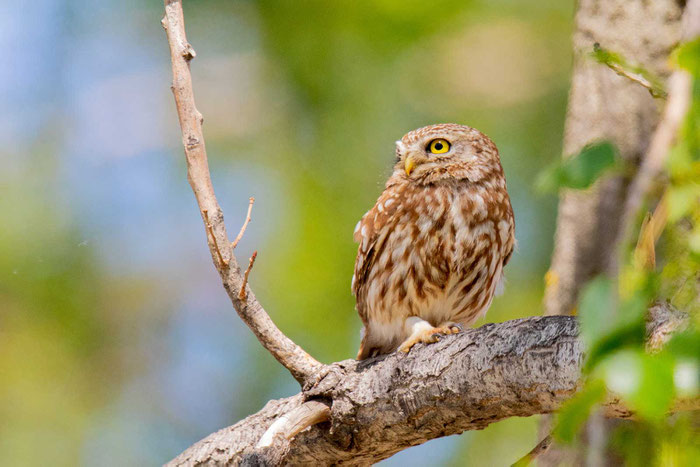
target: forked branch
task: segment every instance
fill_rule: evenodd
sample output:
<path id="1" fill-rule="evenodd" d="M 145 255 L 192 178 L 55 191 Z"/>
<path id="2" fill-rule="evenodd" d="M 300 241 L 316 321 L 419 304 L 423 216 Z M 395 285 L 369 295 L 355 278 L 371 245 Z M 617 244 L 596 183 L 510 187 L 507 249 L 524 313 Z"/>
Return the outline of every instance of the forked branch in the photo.
<path id="1" fill-rule="evenodd" d="M 167 35 L 171 55 L 173 78 L 172 87 L 181 128 L 187 164 L 188 179 L 196 198 L 204 224 L 211 256 L 233 305 L 241 318 L 249 327 L 261 343 L 302 385 L 315 377 L 325 367 L 287 337 L 279 330 L 259 303 L 247 284 L 248 273 L 243 277 L 237 263 L 227 235 L 222 212 L 214 193 L 210 175 L 202 128 L 202 117 L 195 104 L 190 68 L 190 62 L 197 54 L 187 41 L 181 0 L 164 0 L 165 14 L 162 23 Z M 252 202 L 251 198 L 247 218 L 238 237 L 242 236 L 249 221 Z"/>

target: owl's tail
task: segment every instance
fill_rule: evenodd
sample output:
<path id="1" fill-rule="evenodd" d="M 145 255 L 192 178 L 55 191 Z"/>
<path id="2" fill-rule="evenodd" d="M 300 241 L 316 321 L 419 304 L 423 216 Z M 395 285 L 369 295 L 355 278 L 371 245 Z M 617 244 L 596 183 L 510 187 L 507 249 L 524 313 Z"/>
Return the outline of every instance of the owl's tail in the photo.
<path id="1" fill-rule="evenodd" d="M 362 338 L 356 359 L 358 360 L 362 360 L 380 355 L 382 349 L 379 347 L 373 346 L 370 344 L 368 334 L 370 333 L 363 332 Z"/>
<path id="2" fill-rule="evenodd" d="M 367 337 L 365 334 L 362 338 L 356 359 L 359 360 L 363 360 L 369 358 L 370 354 L 370 348 L 367 341 Z"/>

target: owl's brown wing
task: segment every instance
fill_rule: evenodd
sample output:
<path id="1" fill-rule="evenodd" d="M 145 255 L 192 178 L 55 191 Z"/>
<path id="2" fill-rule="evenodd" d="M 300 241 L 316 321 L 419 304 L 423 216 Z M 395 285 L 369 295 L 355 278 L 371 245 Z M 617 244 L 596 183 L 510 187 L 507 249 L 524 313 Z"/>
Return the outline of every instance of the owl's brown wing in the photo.
<path id="1" fill-rule="evenodd" d="M 354 240 L 359 243 L 352 286 L 352 291 L 357 301 L 357 310 L 364 325 L 368 325 L 365 296 L 364 292 L 374 263 L 384 249 L 387 237 L 392 231 L 397 218 L 396 214 L 399 209 L 402 193 L 393 186 L 388 186 L 377 201 L 374 207 L 367 212 L 358 223 L 354 233 Z"/>

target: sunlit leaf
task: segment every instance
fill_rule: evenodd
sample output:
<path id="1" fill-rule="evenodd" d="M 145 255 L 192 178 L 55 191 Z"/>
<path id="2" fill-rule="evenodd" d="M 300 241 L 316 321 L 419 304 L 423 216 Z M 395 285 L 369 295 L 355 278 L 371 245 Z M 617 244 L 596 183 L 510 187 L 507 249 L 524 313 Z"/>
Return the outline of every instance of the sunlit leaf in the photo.
<path id="1" fill-rule="evenodd" d="M 677 360 L 673 369 L 673 381 L 676 392 L 680 397 L 691 398 L 699 397 L 700 391 L 700 363 L 697 359 L 686 358 Z"/>
<path id="2" fill-rule="evenodd" d="M 595 380 L 588 383 L 589 384 L 563 405 L 556 417 L 557 422 L 553 434 L 555 438 L 561 442 L 570 443 L 573 441 L 588 417 L 595 404 L 603 400 L 606 393 L 605 385 L 600 380 Z"/>
<path id="3" fill-rule="evenodd" d="M 602 174 L 616 165 L 616 149 L 610 142 L 602 142 L 587 146 L 576 156 L 566 158 L 549 167 L 538 176 L 537 186 L 540 191 L 547 192 L 554 192 L 561 188 L 585 189 L 591 186 Z"/>
<path id="4" fill-rule="evenodd" d="M 622 348 L 643 348 L 645 333 L 645 317 L 651 297 L 656 293 L 657 275 L 644 271 L 637 273 L 631 271 L 624 274 L 622 280 L 629 290 L 623 297 L 616 300 L 614 284 L 611 280 L 601 276 L 591 281 L 583 290 L 579 304 L 579 319 L 582 339 L 587 346 L 587 356 L 583 372 L 590 372 L 608 355 Z"/>
<path id="5" fill-rule="evenodd" d="M 665 354 L 651 355 L 642 353 L 642 379 L 640 387 L 630 398 L 631 403 L 641 416 L 651 419 L 659 419 L 665 416 L 670 408 L 674 395 L 674 363 L 672 359 L 666 357 Z"/>
<path id="6" fill-rule="evenodd" d="M 610 333 L 597 340 L 594 345 L 588 353 L 586 361 L 583 368 L 586 373 L 590 372 L 602 361 L 608 356 L 617 350 L 624 348 L 635 347 L 643 347 L 645 336 L 645 330 L 644 321 L 641 319 L 635 322 L 630 322 L 616 328 Z"/>
<path id="7" fill-rule="evenodd" d="M 700 38 L 698 38 L 680 46 L 674 51 L 673 55 L 678 66 L 688 71 L 696 77 L 700 77 Z"/>
<path id="8" fill-rule="evenodd" d="M 675 334 L 665 346 L 664 351 L 675 357 L 680 359 L 686 357 L 700 359 L 700 331 L 694 330 L 688 330 Z"/>
<path id="9" fill-rule="evenodd" d="M 667 354 L 649 355 L 641 349 L 635 350 L 628 349 L 616 353 L 608 357 L 602 365 L 602 370 L 607 388 L 611 391 L 623 397 L 624 401 L 641 417 L 654 420 L 663 417 L 669 409 L 674 395 L 674 362 Z"/>
<path id="10" fill-rule="evenodd" d="M 610 391 L 626 397 L 629 397 L 638 391 L 642 383 L 643 364 L 639 352 L 630 350 L 624 350 L 611 355 L 605 362 L 602 369 L 606 385 Z"/>
<path id="11" fill-rule="evenodd" d="M 674 222 L 691 212 L 692 209 L 700 203 L 700 184 L 689 183 L 683 185 L 670 187 L 668 193 L 669 222 Z"/>

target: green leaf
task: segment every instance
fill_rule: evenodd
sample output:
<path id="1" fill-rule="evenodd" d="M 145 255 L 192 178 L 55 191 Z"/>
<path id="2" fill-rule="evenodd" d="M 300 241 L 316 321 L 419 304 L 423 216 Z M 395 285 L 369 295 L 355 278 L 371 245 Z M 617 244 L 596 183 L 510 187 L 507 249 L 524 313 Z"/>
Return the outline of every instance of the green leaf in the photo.
<path id="1" fill-rule="evenodd" d="M 606 359 L 602 366 L 605 382 L 609 390 L 621 396 L 639 416 L 653 420 L 658 420 L 665 416 L 669 409 L 674 395 L 674 381 L 673 376 L 674 360 L 665 354 L 655 355 L 650 355 L 641 350 L 625 350 L 618 352 Z"/>
<path id="2" fill-rule="evenodd" d="M 617 327 L 610 333 L 598 339 L 588 353 L 583 369 L 584 373 L 590 373 L 596 366 L 607 358 L 611 354 L 620 349 L 634 347 L 643 347 L 645 336 L 645 327 L 643 318 L 633 322 L 629 322 Z"/>
<path id="3" fill-rule="evenodd" d="M 558 441 L 571 444 L 587 419 L 591 411 L 595 404 L 603 400 L 606 393 L 605 385 L 599 380 L 593 380 L 587 384 L 584 388 L 563 405 L 556 417 L 557 422 L 553 434 Z"/>
<path id="4" fill-rule="evenodd" d="M 602 336 L 609 333 L 613 327 L 614 322 L 610 319 L 614 312 L 612 300 L 613 284 L 611 280 L 602 276 L 595 278 L 587 284 L 583 290 L 578 309 L 578 314 L 580 326 L 581 336 L 588 349 L 591 348 L 598 339 Z"/>
<path id="5" fill-rule="evenodd" d="M 589 373 L 610 354 L 622 348 L 636 347 L 643 348 L 645 333 L 645 317 L 651 297 L 655 296 L 656 290 L 656 279 L 654 274 L 644 274 L 634 285 L 626 284 L 633 287 L 632 291 L 626 299 L 617 302 L 615 284 L 610 279 L 600 276 L 592 280 L 584 288 L 578 305 L 581 337 L 587 348 L 586 362 L 584 364 L 584 372 Z"/>
<path id="6" fill-rule="evenodd" d="M 545 192 L 555 192 L 561 188 L 585 189 L 591 186 L 605 171 L 614 167 L 617 161 L 615 148 L 610 142 L 601 142 L 584 147 L 578 155 L 564 159 L 551 166 L 541 173 L 536 183 L 539 190 Z"/>
<path id="7" fill-rule="evenodd" d="M 668 193 L 668 205 L 669 209 L 668 220 L 670 222 L 674 222 L 685 216 L 687 214 L 700 203 L 700 184 L 689 183 L 684 185 L 670 187 Z"/>
<path id="8" fill-rule="evenodd" d="M 696 330 L 687 330 L 674 335 L 664 348 L 664 351 L 667 352 L 677 358 L 681 358 L 685 357 L 690 358 L 700 358 L 700 331 Z"/>
<path id="9" fill-rule="evenodd" d="M 700 77 L 700 37 L 681 45 L 673 52 L 673 56 L 678 66 L 686 70 L 696 77 Z"/>

